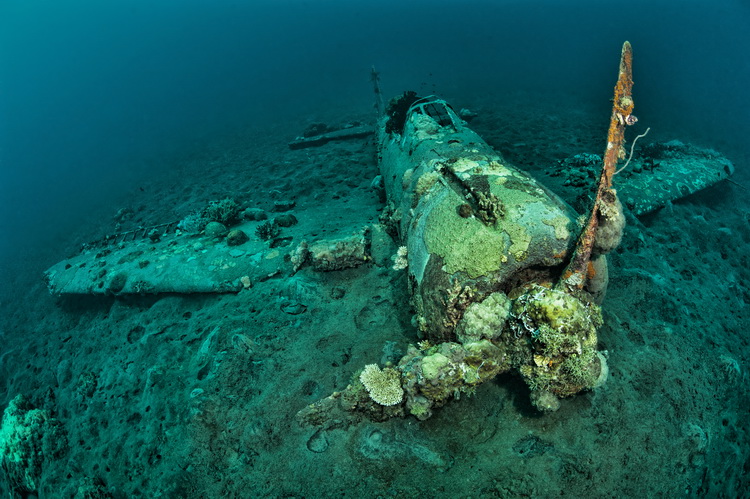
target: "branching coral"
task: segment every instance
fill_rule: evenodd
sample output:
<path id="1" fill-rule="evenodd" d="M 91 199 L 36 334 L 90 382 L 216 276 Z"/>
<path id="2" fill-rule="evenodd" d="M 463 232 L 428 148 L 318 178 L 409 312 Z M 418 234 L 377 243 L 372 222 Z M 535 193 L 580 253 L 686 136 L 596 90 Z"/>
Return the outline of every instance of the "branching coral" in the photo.
<path id="1" fill-rule="evenodd" d="M 234 199 L 227 198 L 219 201 L 211 201 L 203 208 L 186 216 L 178 224 L 178 228 L 189 233 L 199 233 L 211 222 L 218 222 L 230 226 L 238 222 L 240 217 L 241 207 Z"/>
<path id="2" fill-rule="evenodd" d="M 280 232 L 280 229 L 278 225 L 275 221 L 267 221 L 256 228 L 255 232 L 258 237 L 263 240 L 269 240 L 274 238 L 278 236 Z"/>
<path id="3" fill-rule="evenodd" d="M 386 406 L 392 406 L 401 403 L 404 392 L 401 386 L 399 371 L 387 367 L 382 370 L 375 364 L 366 365 L 359 378 L 372 399 L 379 404 Z"/>
<path id="4" fill-rule="evenodd" d="M 212 201 L 203 209 L 202 213 L 203 217 L 209 221 L 216 221 L 228 226 L 235 224 L 239 219 L 240 211 L 240 205 L 233 199 L 227 198 L 219 201 Z"/>

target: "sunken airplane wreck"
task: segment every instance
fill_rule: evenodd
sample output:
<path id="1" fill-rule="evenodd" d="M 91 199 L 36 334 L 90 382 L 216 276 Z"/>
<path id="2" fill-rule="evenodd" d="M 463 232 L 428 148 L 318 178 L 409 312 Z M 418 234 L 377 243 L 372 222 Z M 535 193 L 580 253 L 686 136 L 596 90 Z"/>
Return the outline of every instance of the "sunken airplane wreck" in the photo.
<path id="1" fill-rule="evenodd" d="M 190 224 L 165 224 L 153 230 L 106 239 L 51 267 L 45 275 L 52 294 L 81 294 L 210 293 L 237 292 L 272 275 L 290 275 L 301 270 L 334 271 L 375 261 L 371 253 L 378 240 L 392 235 L 399 247 L 394 268 L 406 270 L 420 340 L 395 366 L 366 365 L 354 375 L 348 387 L 300 411 L 301 422 L 328 426 L 344 412 L 363 414 L 377 420 L 410 414 L 424 420 L 445 403 L 506 371 L 518 373 L 530 388 L 532 403 L 541 411 L 557 410 L 561 399 L 599 386 L 608 379 L 606 356 L 597 350 L 597 332 L 602 323 L 600 303 L 607 286 L 607 253 L 616 247 L 622 235 L 625 208 L 639 215 L 727 178 L 733 171 L 731 163 L 716 153 L 670 145 L 659 149 L 663 157 L 642 175 L 660 175 L 659 181 L 642 180 L 623 185 L 624 197 L 611 187 L 618 162 L 625 159 L 624 130 L 634 122 L 631 73 L 632 53 L 627 41 L 623 48 L 606 150 L 601 160 L 593 162 L 601 172 L 591 212 L 583 217 L 532 177 L 511 165 L 465 123 L 447 102 L 435 96 L 421 97 L 409 92 L 383 105 L 376 72 L 372 74 L 380 110 L 377 128 L 381 179 L 387 200 L 382 221 L 346 238 L 310 242 L 280 237 L 274 221 L 241 220 L 238 207 L 227 200 L 213 204 L 202 213 L 205 223 L 196 234 L 178 230 Z M 354 137 L 331 133 L 322 141 L 309 137 L 294 148 Z M 264 240 L 246 239 L 236 234 L 254 229 Z M 231 232 L 214 230 L 219 220 L 235 227 Z M 582 159 L 572 161 L 571 168 L 591 167 Z M 354 135 L 367 135 L 359 126 Z"/>

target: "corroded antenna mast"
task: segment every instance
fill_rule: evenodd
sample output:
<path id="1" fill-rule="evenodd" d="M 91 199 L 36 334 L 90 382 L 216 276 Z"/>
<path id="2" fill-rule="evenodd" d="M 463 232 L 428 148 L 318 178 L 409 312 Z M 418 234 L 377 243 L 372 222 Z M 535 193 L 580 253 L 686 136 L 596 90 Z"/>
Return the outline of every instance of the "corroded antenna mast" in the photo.
<path id="1" fill-rule="evenodd" d="M 634 106 L 632 95 L 632 46 L 626 41 L 623 46 L 621 56 L 618 80 L 614 89 L 613 109 L 609 127 L 607 144 L 595 199 L 586 224 L 579 238 L 572 258 L 565 270 L 557 287 L 564 287 L 569 290 L 580 289 L 584 286 L 590 273 L 591 257 L 601 213 L 604 206 L 611 205 L 616 202 L 616 194 L 612 187 L 612 179 L 615 173 L 618 160 L 625 158 L 624 139 L 625 128 L 636 123 L 637 119 L 632 113 Z"/>
<path id="2" fill-rule="evenodd" d="M 378 73 L 372 65 L 371 72 L 371 81 L 373 84 L 373 88 L 375 95 L 375 105 L 379 118 L 384 114 L 385 110 L 384 102 L 381 91 L 380 86 L 379 71 Z"/>

